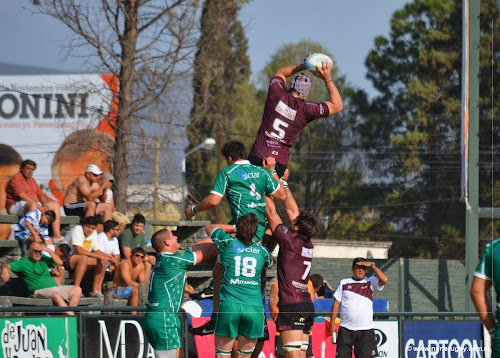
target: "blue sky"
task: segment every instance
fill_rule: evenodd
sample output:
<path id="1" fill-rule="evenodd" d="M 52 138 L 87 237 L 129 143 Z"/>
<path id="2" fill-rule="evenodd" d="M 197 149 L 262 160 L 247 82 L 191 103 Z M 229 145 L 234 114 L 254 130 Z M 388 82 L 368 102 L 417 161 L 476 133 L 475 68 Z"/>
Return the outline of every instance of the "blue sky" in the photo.
<path id="1" fill-rule="evenodd" d="M 249 52 L 253 75 L 261 70 L 272 54 L 283 44 L 297 42 L 304 39 L 309 39 L 320 43 L 334 55 L 341 72 L 350 83 L 367 90 L 372 96 L 375 92 L 365 77 L 364 61 L 377 35 L 388 35 L 390 28 L 389 21 L 394 11 L 403 7 L 407 0 L 311 0 L 307 1 L 291 0 L 253 0 L 241 11 L 240 18 L 246 28 L 249 42 Z M 69 34 L 63 25 L 45 16 L 31 14 L 23 7 L 30 7 L 31 0 L 0 0 L 0 34 L 0 62 L 59 69 L 75 72 L 80 67 L 81 59 L 75 58 L 65 58 L 64 44 Z"/>

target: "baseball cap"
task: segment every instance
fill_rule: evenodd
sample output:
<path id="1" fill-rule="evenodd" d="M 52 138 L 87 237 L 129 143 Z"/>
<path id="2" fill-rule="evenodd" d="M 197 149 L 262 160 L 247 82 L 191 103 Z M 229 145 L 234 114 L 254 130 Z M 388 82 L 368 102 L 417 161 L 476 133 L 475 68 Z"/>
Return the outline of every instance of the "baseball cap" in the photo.
<path id="1" fill-rule="evenodd" d="M 103 178 L 103 179 L 111 181 L 114 181 L 115 180 L 113 175 L 110 173 L 104 173 Z"/>
<path id="2" fill-rule="evenodd" d="M 300 73 L 295 75 L 291 78 L 290 89 L 295 91 L 299 94 L 302 95 L 302 96 L 304 100 L 307 96 L 311 88 L 311 79 L 304 74 Z"/>
<path id="3" fill-rule="evenodd" d="M 85 172 L 87 173 L 89 172 L 96 175 L 100 175 L 103 174 L 103 173 L 99 167 L 100 166 L 94 165 L 96 164 L 92 164 L 88 166 Z"/>

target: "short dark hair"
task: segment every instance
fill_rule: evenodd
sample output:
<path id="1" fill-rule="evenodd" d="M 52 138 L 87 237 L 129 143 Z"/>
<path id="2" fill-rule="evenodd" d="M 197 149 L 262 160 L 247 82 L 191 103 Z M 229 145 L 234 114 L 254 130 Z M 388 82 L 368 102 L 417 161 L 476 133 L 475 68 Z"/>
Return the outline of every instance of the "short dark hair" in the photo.
<path id="1" fill-rule="evenodd" d="M 298 218 L 297 216 L 295 225 L 298 229 L 297 233 L 299 237 L 301 237 L 305 242 L 309 241 L 317 234 L 318 230 L 318 226 L 316 218 L 313 215 L 306 211 L 300 210 Z"/>
<path id="2" fill-rule="evenodd" d="M 141 223 L 146 224 L 146 220 L 144 216 L 143 215 L 138 213 L 139 214 L 135 214 L 132 220 L 132 224 L 137 223 Z"/>
<path id="3" fill-rule="evenodd" d="M 116 227 L 119 226 L 118 222 L 117 222 L 113 220 L 109 220 L 105 222 L 103 226 L 103 231 L 106 233 L 110 231 Z"/>
<path id="4" fill-rule="evenodd" d="M 58 247 L 60 250 L 62 254 L 64 259 L 68 257 L 71 251 L 71 249 L 69 245 L 64 243 L 60 244 L 59 243 Z"/>
<path id="5" fill-rule="evenodd" d="M 152 245 L 153 249 L 157 252 L 159 252 L 165 247 L 164 240 L 162 237 L 159 236 L 163 236 L 164 233 L 168 231 L 167 229 L 163 229 L 158 231 L 152 236 L 151 242 L 152 240 Z"/>
<path id="6" fill-rule="evenodd" d="M 322 275 L 318 274 L 311 274 L 309 278 L 309 279 L 312 283 L 314 289 L 316 289 L 322 286 L 324 282 L 324 279 Z"/>
<path id="7" fill-rule="evenodd" d="M 238 219 L 236 226 L 237 231 L 236 232 L 236 238 L 247 246 L 251 245 L 257 231 L 259 223 L 258 220 L 257 215 L 253 213 L 250 213 L 245 215 Z"/>
<path id="8" fill-rule="evenodd" d="M 132 250 L 131 255 L 133 255 L 137 253 L 140 253 L 146 255 L 146 251 L 142 248 L 141 247 L 137 247 Z"/>
<path id="9" fill-rule="evenodd" d="M 356 266 L 358 262 L 367 261 L 365 258 L 361 257 L 358 257 L 354 259 L 352 265 L 352 267 L 355 267 Z"/>
<path id="10" fill-rule="evenodd" d="M 35 170 L 37 167 L 37 165 L 33 160 L 27 159 L 23 161 L 22 162 L 20 167 L 22 170 L 25 166 L 30 165 L 34 166 Z"/>
<path id="11" fill-rule="evenodd" d="M 98 221 L 96 217 L 92 216 L 88 216 L 90 217 L 85 217 L 81 220 L 81 224 L 82 226 L 87 225 L 96 226 L 98 225 Z"/>
<path id="12" fill-rule="evenodd" d="M 52 210 L 47 210 L 44 215 L 47 215 L 48 216 L 50 220 L 50 224 L 51 224 L 55 221 L 56 217 L 56 215 L 54 211 Z"/>
<path id="13" fill-rule="evenodd" d="M 231 141 L 229 142 L 224 144 L 221 150 L 221 153 L 226 159 L 230 157 L 234 160 L 238 160 L 245 159 L 246 157 L 246 153 L 244 144 L 238 141 Z"/>

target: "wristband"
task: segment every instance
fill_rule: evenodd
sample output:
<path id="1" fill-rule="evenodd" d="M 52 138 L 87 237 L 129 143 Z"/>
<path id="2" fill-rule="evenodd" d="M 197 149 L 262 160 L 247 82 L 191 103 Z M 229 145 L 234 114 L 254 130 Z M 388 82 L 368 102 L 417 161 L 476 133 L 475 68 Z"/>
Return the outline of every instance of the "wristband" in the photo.
<path id="1" fill-rule="evenodd" d="M 272 175 L 277 174 L 277 171 L 275 169 L 271 169 L 273 170 L 270 170 L 270 174 Z"/>
<path id="2" fill-rule="evenodd" d="M 374 263 L 373 261 L 370 267 L 374 266 L 375 265 L 375 261 Z"/>
<path id="3" fill-rule="evenodd" d="M 288 189 L 289 187 L 289 186 L 286 180 L 282 178 L 280 178 L 280 180 L 284 188 L 284 189 Z"/>
<path id="4" fill-rule="evenodd" d="M 192 208 L 193 213 L 197 213 L 196 205 L 192 206 L 191 210 Z"/>
<path id="5" fill-rule="evenodd" d="M 325 85 L 330 82 L 333 82 L 332 78 L 331 80 L 327 81 L 325 81 Z"/>

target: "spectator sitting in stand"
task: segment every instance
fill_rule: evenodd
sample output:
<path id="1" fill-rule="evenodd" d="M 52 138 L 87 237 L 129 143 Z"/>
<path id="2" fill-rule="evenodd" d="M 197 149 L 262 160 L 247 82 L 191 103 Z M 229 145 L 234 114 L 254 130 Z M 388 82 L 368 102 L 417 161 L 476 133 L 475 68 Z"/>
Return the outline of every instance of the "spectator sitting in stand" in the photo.
<path id="1" fill-rule="evenodd" d="M 53 235 L 56 239 L 61 238 L 60 227 L 60 204 L 50 199 L 40 188 L 33 175 L 37 165 L 34 161 L 28 159 L 21 163 L 20 171 L 9 179 L 6 189 L 6 208 L 9 214 L 23 217 L 25 213 L 37 209 L 43 213 L 48 210 L 52 210 L 56 215 L 52 225 Z"/>
<path id="2" fill-rule="evenodd" d="M 115 270 L 118 266 L 121 258 L 117 236 L 119 231 L 119 226 L 117 222 L 113 220 L 109 220 L 103 224 L 103 231 L 98 234 L 98 246 L 101 251 L 106 254 L 113 256 L 113 260 L 109 261 L 107 265 L 105 276 L 103 277 L 103 281 L 111 281 Z"/>
<path id="3" fill-rule="evenodd" d="M 53 250 L 58 257 L 64 262 L 61 266 L 55 265 L 50 270 L 51 275 L 57 283 L 59 285 L 63 285 L 65 273 L 66 271 L 64 265 L 65 260 L 67 260 L 71 252 L 71 248 L 66 244 L 60 244 L 55 246 Z"/>
<path id="4" fill-rule="evenodd" d="M 52 251 L 43 245 L 37 242 L 33 242 L 28 249 L 28 257 L 22 258 L 21 260 L 2 265 L 0 277 L 4 283 L 10 280 L 9 270 L 16 272 L 21 274 L 23 282 L 25 283 L 28 294 L 32 295 L 36 298 L 51 298 L 56 305 L 66 307 L 68 306 L 67 301 L 71 307 L 77 306 L 80 300 L 81 292 L 81 288 L 77 286 L 59 286 L 50 273 L 49 269 L 53 264 L 62 265 L 62 260 Z M 46 251 L 51 257 L 40 254 Z M 69 315 L 74 315 L 74 312 L 65 312 Z"/>
<path id="5" fill-rule="evenodd" d="M 112 186 L 114 183 L 114 176 L 110 173 L 103 173 L 103 179 L 109 181 L 110 185 L 108 189 L 104 190 L 103 194 L 98 198 L 101 203 L 105 203 L 111 205 L 112 215 L 112 220 L 116 221 L 119 226 L 118 231 L 115 232 L 115 236 L 119 236 L 125 229 L 128 224 L 130 224 L 130 220 L 123 214 L 117 211 L 116 210 L 114 202 L 114 196 Z"/>
<path id="6" fill-rule="evenodd" d="M 91 163 L 87 168 L 84 174 L 73 181 L 71 185 L 68 188 L 64 200 L 64 210 L 67 215 L 74 215 L 82 217 L 88 217 L 98 215 L 102 213 L 104 222 L 112 219 L 112 208 L 110 203 L 96 203 L 96 201 L 103 193 L 103 192 L 111 187 L 111 183 L 105 179 L 100 180 L 103 173 L 97 165 Z"/>
<path id="7" fill-rule="evenodd" d="M 319 274 L 311 274 L 310 276 L 310 280 L 313 284 L 313 286 L 315 290 L 316 298 L 333 298 L 333 295 L 334 291 L 330 285 L 326 280 L 324 280 L 323 276 Z"/>
<path id="8" fill-rule="evenodd" d="M 19 221 L 19 224 L 15 225 L 14 235 L 15 239 L 23 243 L 26 242 L 29 244 L 33 242 L 43 243 L 47 245 L 52 245 L 53 241 L 49 234 L 49 226 L 54 222 L 56 215 L 53 210 L 49 210 L 44 213 L 40 209 L 36 209 L 29 212 Z"/>
<path id="9" fill-rule="evenodd" d="M 112 272 L 117 268 L 120 262 L 120 252 L 118 240 L 116 236 L 119 229 L 119 226 L 117 222 L 113 220 L 110 220 L 104 223 L 103 230 L 97 237 L 99 250 L 108 255 L 112 255 L 113 259 L 108 263 L 107 271 Z"/>
<path id="10" fill-rule="evenodd" d="M 71 247 L 71 256 L 66 267 L 68 271 L 75 271 L 74 285 L 80 286 L 86 271 L 93 270 L 93 280 L 91 297 L 104 298 L 102 291 L 102 284 L 108 262 L 114 259 L 112 255 L 107 255 L 99 250 L 97 242 L 97 234 L 96 229 L 98 220 L 94 217 L 87 217 L 82 220 L 82 224 L 74 227 L 65 237 L 63 241 Z"/>
<path id="11" fill-rule="evenodd" d="M 127 227 L 122 233 L 119 237 L 120 249 L 123 259 L 130 259 L 131 257 L 132 250 L 139 247 L 144 249 L 146 240 L 145 237 L 144 229 L 146 221 L 145 217 L 141 214 L 135 214 L 133 218 L 131 226 Z M 144 260 L 146 282 L 149 283 L 151 274 L 152 267 L 156 261 L 156 257 L 151 255 L 146 256 Z"/>
<path id="12" fill-rule="evenodd" d="M 129 306 L 138 306 L 139 294 L 139 283 L 146 283 L 145 273 L 145 269 L 143 262 L 146 256 L 145 250 L 139 247 L 132 250 L 131 257 L 120 262 L 113 277 L 113 298 L 118 299 L 128 299 Z M 134 315 L 137 312 L 133 312 Z"/>

